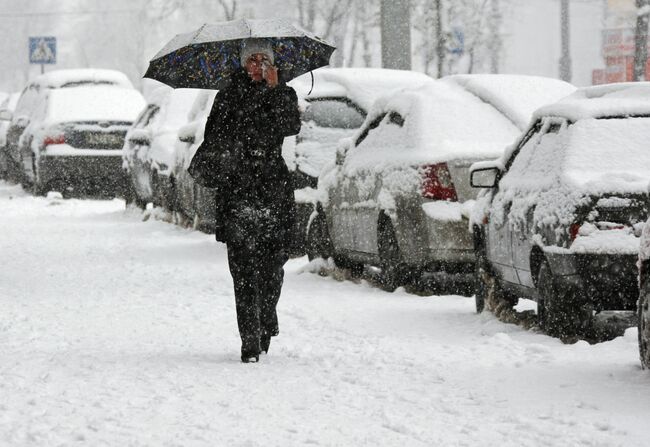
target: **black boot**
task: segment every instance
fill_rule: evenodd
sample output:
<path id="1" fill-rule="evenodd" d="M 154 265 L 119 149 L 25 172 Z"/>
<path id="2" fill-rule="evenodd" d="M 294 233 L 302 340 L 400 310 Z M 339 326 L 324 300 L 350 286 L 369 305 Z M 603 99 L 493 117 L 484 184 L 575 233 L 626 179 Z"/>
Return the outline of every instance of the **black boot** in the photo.
<path id="1" fill-rule="evenodd" d="M 259 355 L 242 355 L 241 357 L 241 361 L 244 363 L 255 363 L 259 362 Z"/>
<path id="2" fill-rule="evenodd" d="M 269 349 L 271 340 L 271 334 L 267 332 L 263 332 L 261 336 L 260 341 L 260 347 L 262 352 L 268 354 Z"/>

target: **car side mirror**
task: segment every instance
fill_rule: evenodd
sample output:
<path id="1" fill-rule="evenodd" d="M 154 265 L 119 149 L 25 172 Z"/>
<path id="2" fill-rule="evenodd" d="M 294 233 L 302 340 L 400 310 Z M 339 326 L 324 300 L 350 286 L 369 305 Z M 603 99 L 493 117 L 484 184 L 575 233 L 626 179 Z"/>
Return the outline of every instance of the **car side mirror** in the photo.
<path id="1" fill-rule="evenodd" d="M 147 131 L 143 130 L 137 130 L 130 135 L 128 139 L 132 143 L 136 145 L 151 145 L 151 136 Z"/>
<path id="2" fill-rule="evenodd" d="M 492 166 L 493 167 L 478 168 L 471 171 L 470 178 L 470 183 L 472 187 L 477 188 L 493 188 L 497 186 L 497 182 L 499 175 L 501 171 L 498 167 Z"/>
<path id="3" fill-rule="evenodd" d="M 343 165 L 345 157 L 345 154 L 341 151 L 337 151 L 336 155 L 335 164 L 339 166 Z"/>
<path id="4" fill-rule="evenodd" d="M 195 142 L 195 135 L 191 134 L 182 134 L 178 136 L 180 141 L 185 143 L 194 144 Z"/>
<path id="5" fill-rule="evenodd" d="M 11 121 L 13 118 L 13 114 L 10 110 L 6 109 L 2 109 L 1 111 L 0 109 L 0 121 Z"/>

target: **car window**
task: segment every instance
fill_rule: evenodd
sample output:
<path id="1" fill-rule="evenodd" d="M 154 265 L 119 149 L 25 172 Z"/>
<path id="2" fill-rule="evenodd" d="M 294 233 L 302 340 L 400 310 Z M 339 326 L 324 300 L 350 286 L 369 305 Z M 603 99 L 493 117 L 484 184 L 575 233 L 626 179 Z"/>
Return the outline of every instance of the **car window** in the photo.
<path id="1" fill-rule="evenodd" d="M 49 97 L 45 96 L 40 98 L 40 99 L 36 104 L 31 113 L 32 117 L 32 122 L 37 121 L 42 121 L 45 119 L 47 112 L 48 98 Z"/>
<path id="2" fill-rule="evenodd" d="M 17 117 L 27 115 L 29 115 L 31 111 L 36 104 L 38 97 L 38 85 L 30 84 L 24 90 L 17 104 L 15 111 L 15 116 Z"/>
<path id="3" fill-rule="evenodd" d="M 326 98 L 322 99 L 312 100 L 303 115 L 303 120 L 307 122 L 313 121 L 318 127 L 348 129 L 357 129 L 362 125 L 365 118 L 364 114 L 361 109 L 345 99 Z"/>
<path id="4" fill-rule="evenodd" d="M 139 128 L 144 128 L 149 124 L 159 111 L 161 109 L 155 105 L 150 105 L 140 116 L 137 120 L 134 127 Z"/>
<path id="5" fill-rule="evenodd" d="M 387 114 L 385 113 L 380 115 L 370 122 L 363 130 L 355 142 L 355 146 L 357 146 L 366 139 L 370 131 L 378 127 Z"/>
<path id="6" fill-rule="evenodd" d="M 499 186 L 522 188 L 527 189 L 529 186 L 534 189 L 538 188 L 545 180 L 550 180 L 553 173 L 558 171 L 557 167 L 562 161 L 561 155 L 557 153 L 559 149 L 559 134 L 566 125 L 563 121 L 552 120 L 545 120 L 539 128 L 525 141 L 512 159 L 508 170 Z"/>

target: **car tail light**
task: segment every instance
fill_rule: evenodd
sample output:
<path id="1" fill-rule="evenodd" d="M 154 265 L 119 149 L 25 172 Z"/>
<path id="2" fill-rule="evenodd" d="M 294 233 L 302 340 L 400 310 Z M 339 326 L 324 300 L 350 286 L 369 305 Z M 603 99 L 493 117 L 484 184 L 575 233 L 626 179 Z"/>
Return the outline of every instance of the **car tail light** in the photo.
<path id="1" fill-rule="evenodd" d="M 442 200 L 455 202 L 458 200 L 456 191 L 448 168 L 447 163 L 437 163 L 439 164 L 429 165 L 424 167 L 424 173 L 422 185 L 422 196 L 427 199 Z"/>
<path id="2" fill-rule="evenodd" d="M 581 225 L 582 224 L 573 223 L 569 228 L 569 232 L 570 242 L 574 242 L 577 237 L 578 236 Z"/>
<path id="3" fill-rule="evenodd" d="M 43 142 L 43 146 L 53 145 L 58 144 L 64 144 L 65 142 L 65 135 L 62 134 L 58 135 L 46 136 Z"/>

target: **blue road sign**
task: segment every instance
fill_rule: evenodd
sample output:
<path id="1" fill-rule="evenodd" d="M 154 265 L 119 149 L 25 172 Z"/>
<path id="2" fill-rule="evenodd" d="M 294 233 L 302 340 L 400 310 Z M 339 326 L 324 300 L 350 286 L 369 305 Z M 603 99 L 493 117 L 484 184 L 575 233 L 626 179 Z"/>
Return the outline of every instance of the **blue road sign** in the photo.
<path id="1" fill-rule="evenodd" d="M 29 37 L 29 56 L 30 64 L 56 64 L 56 37 Z"/>
<path id="2" fill-rule="evenodd" d="M 457 55 L 462 55 L 465 50 L 465 39 L 464 30 L 460 27 L 453 27 L 451 35 L 451 42 L 449 46 L 449 50 L 452 54 Z"/>

